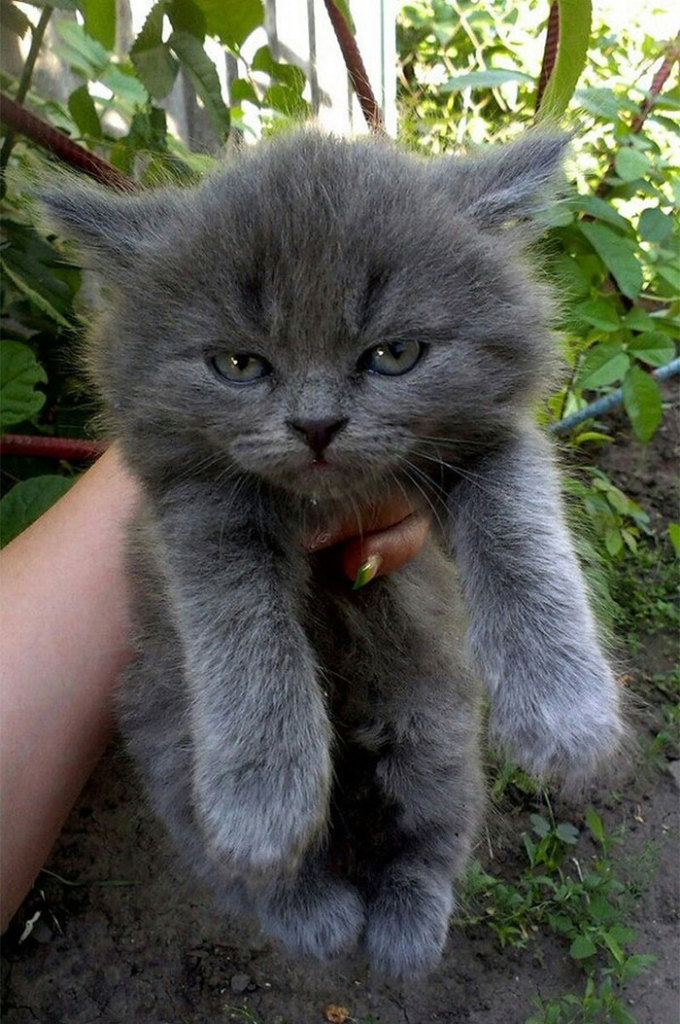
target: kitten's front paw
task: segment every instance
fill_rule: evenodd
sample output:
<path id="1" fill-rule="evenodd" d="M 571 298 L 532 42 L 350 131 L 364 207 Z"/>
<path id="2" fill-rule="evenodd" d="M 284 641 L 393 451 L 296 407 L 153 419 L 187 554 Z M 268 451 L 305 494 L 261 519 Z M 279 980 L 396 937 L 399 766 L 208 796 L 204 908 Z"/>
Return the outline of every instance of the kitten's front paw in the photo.
<path id="1" fill-rule="evenodd" d="M 321 959 L 328 959 L 353 949 L 357 943 L 365 924 L 365 908 L 359 895 L 350 885 L 321 874 L 308 875 L 302 870 L 297 878 L 281 883 L 258 902 L 257 913 L 263 928 L 274 938 L 280 941 L 291 955 Z"/>
<path id="2" fill-rule="evenodd" d="M 453 905 L 452 882 L 422 870 L 395 868 L 383 879 L 376 900 L 370 904 L 366 938 L 366 945 L 371 964 L 382 974 L 395 979 L 407 979 L 424 974 L 439 962 L 446 939 Z"/>
<path id="3" fill-rule="evenodd" d="M 309 766 L 299 766 L 287 773 L 282 770 L 277 775 L 263 770 L 259 765 L 222 772 L 216 782 L 196 787 L 197 817 L 202 826 L 210 858 L 222 868 L 237 875 L 260 874 L 271 871 L 291 871 L 324 829 L 328 815 L 330 760 L 322 760 L 315 771 Z"/>
<path id="4" fill-rule="evenodd" d="M 594 777 L 599 767 L 605 765 L 620 748 L 625 734 L 625 729 L 620 711 L 618 686 L 608 667 L 601 662 L 596 673 L 585 666 L 576 681 L 566 679 L 563 686 L 555 685 L 550 692 L 526 704 L 509 692 L 492 704 L 489 724 L 492 738 L 510 758 L 541 779 L 559 779 L 570 788 L 578 788 Z"/>

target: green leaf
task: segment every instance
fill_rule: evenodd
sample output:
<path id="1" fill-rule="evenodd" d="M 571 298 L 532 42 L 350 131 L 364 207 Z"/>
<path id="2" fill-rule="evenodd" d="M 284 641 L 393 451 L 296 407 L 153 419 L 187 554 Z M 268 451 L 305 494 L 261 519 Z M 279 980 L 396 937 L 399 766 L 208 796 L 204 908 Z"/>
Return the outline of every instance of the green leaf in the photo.
<path id="1" fill-rule="evenodd" d="M 638 224 L 638 230 L 640 235 L 644 240 L 654 242 L 660 242 L 667 238 L 673 231 L 673 222 L 672 218 L 657 207 L 647 207 L 642 212 Z"/>
<path id="2" fill-rule="evenodd" d="M 573 958 L 578 960 L 585 959 L 593 955 L 597 952 L 597 947 L 590 938 L 584 935 L 579 935 L 573 941 L 570 948 L 570 954 Z"/>
<path id="3" fill-rule="evenodd" d="M 248 101 L 256 105 L 260 104 L 259 98 L 254 88 L 251 83 L 244 79 L 237 78 L 230 82 L 230 96 L 232 104 L 238 104 L 244 101 Z"/>
<path id="4" fill-rule="evenodd" d="M 215 36 L 227 47 L 238 50 L 245 40 L 253 30 L 262 24 L 264 19 L 264 12 L 261 0 L 243 0 L 227 2 L 223 0 L 196 0 L 198 6 L 205 15 L 208 34 Z"/>
<path id="5" fill-rule="evenodd" d="M 620 553 L 623 548 L 623 539 L 620 530 L 615 526 L 608 529 L 605 534 L 605 546 L 610 557 L 614 558 Z"/>
<path id="6" fill-rule="evenodd" d="M 139 110 L 133 115 L 128 136 L 126 142 L 133 152 L 142 151 L 167 153 L 167 123 L 165 111 L 159 108 L 152 107 L 144 110 Z"/>
<path id="7" fill-rule="evenodd" d="M 262 100 L 262 105 L 274 109 L 292 118 L 306 118 L 309 113 L 309 106 L 307 102 L 301 95 L 299 91 L 284 84 L 275 83 L 266 90 Z"/>
<path id="8" fill-rule="evenodd" d="M 566 822 L 565 823 L 561 823 L 556 827 L 555 832 L 560 841 L 567 845 L 573 845 L 577 843 L 579 838 L 579 831 L 573 824 Z"/>
<path id="9" fill-rule="evenodd" d="M 269 46 L 263 46 L 256 52 L 251 63 L 251 69 L 264 71 L 274 79 L 294 89 L 301 95 L 306 81 L 304 73 L 301 69 L 294 65 L 274 61 Z"/>
<path id="10" fill-rule="evenodd" d="M 73 482 L 72 478 L 56 475 L 43 475 L 23 480 L 16 484 L 0 501 L 0 546 L 4 546 L 24 530 L 70 489 Z"/>
<path id="11" fill-rule="evenodd" d="M 56 22 L 56 30 L 66 45 L 55 44 L 53 48 L 56 53 L 61 56 L 73 67 L 87 78 L 96 81 L 109 64 L 109 54 L 103 45 L 97 40 L 86 34 L 83 27 L 74 21 L 63 20 Z"/>
<path id="12" fill-rule="evenodd" d="M 41 283 L 29 274 L 25 276 L 17 266 L 10 266 L 7 259 L 0 259 L 0 270 L 10 279 L 17 289 L 42 311 L 55 320 L 61 325 L 67 328 L 71 326 L 68 321 L 55 307 L 45 295 L 43 291 L 37 289 L 36 285 Z"/>
<path id="13" fill-rule="evenodd" d="M 605 830 L 603 821 L 601 817 L 592 806 L 588 806 L 585 816 L 586 825 L 591 834 L 598 842 L 603 843 L 605 836 Z"/>
<path id="14" fill-rule="evenodd" d="M 108 51 L 113 51 L 115 47 L 116 31 L 116 0 L 80 0 L 79 5 L 84 17 L 84 27 L 87 34 L 100 42 Z"/>
<path id="15" fill-rule="evenodd" d="M 634 234 L 633 225 L 625 218 L 605 199 L 595 195 L 579 194 L 576 203 L 577 209 L 599 220 L 603 220 L 627 234 Z"/>
<path id="16" fill-rule="evenodd" d="M 94 102 L 88 90 L 87 85 L 84 84 L 72 92 L 68 99 L 68 109 L 82 136 L 97 139 L 102 137 L 101 126 Z"/>
<path id="17" fill-rule="evenodd" d="M 35 386 L 39 383 L 46 383 L 47 377 L 44 369 L 38 362 L 32 350 L 26 345 L 13 340 L 3 340 L 0 344 L 0 429 L 4 430 L 31 418 L 42 408 L 46 399 L 44 392 L 36 391 Z"/>
<path id="18" fill-rule="evenodd" d="M 203 44 L 207 30 L 205 14 L 194 0 L 172 0 L 172 2 L 166 2 L 166 10 L 174 31 L 185 31 L 195 36 Z"/>
<path id="19" fill-rule="evenodd" d="M 593 115 L 614 123 L 618 120 L 621 110 L 625 105 L 621 98 L 612 89 L 601 87 L 589 87 L 577 90 L 575 97 L 586 111 Z"/>
<path id="20" fill-rule="evenodd" d="M 10 0 L 0 0 L 0 21 L 5 29 L 13 32 L 20 37 L 23 37 L 32 24 L 24 13 Z"/>
<path id="21" fill-rule="evenodd" d="M 356 27 L 351 14 L 349 0 L 333 0 L 333 1 L 342 14 L 348 27 L 353 35 L 356 34 Z"/>
<path id="22" fill-rule="evenodd" d="M 578 80 L 585 65 L 590 35 L 591 13 L 591 0 L 557 0 L 559 12 L 559 39 L 555 64 L 542 97 L 539 109 L 536 116 L 538 122 L 545 120 L 556 121 L 565 111 L 574 93 Z"/>
<path id="23" fill-rule="evenodd" d="M 78 0 L 30 0 L 32 5 L 43 8 L 49 5 L 60 10 L 64 10 L 75 11 L 79 10 L 79 4 Z"/>
<path id="24" fill-rule="evenodd" d="M 629 357 L 622 349 L 620 343 L 611 341 L 598 344 L 589 349 L 585 356 L 578 374 L 578 386 L 585 389 L 598 388 L 621 380 L 626 373 L 630 365 Z"/>
<path id="25" fill-rule="evenodd" d="M 680 268 L 670 265 L 666 265 L 657 267 L 657 273 L 672 286 L 676 294 L 680 294 Z"/>
<path id="26" fill-rule="evenodd" d="M 610 435 L 597 431 L 588 430 L 578 434 L 574 438 L 574 443 L 576 446 L 589 441 L 601 442 L 605 443 L 614 440 Z"/>
<path id="27" fill-rule="evenodd" d="M 662 366 L 671 361 L 675 356 L 676 350 L 674 342 L 667 335 L 660 331 L 650 331 L 635 337 L 628 345 L 628 350 L 644 363 L 657 367 Z"/>
<path id="28" fill-rule="evenodd" d="M 145 106 L 149 99 L 149 95 L 144 85 L 133 72 L 131 68 L 129 72 L 119 65 L 110 64 L 99 77 L 102 84 L 111 90 L 117 98 L 122 99 L 134 106 Z"/>
<path id="29" fill-rule="evenodd" d="M 653 330 L 655 326 L 655 320 L 649 314 L 649 313 L 638 306 L 633 306 L 623 318 L 624 325 L 631 330 L 636 331 L 644 331 Z"/>
<path id="30" fill-rule="evenodd" d="M 641 290 L 643 282 L 642 272 L 636 256 L 636 247 L 633 241 L 620 235 L 603 224 L 592 222 L 581 222 L 578 227 L 603 261 L 614 278 L 622 293 L 629 298 L 636 298 Z"/>
<path id="31" fill-rule="evenodd" d="M 167 42 L 188 72 L 209 116 L 212 126 L 221 140 L 226 139 L 230 126 L 230 113 L 222 97 L 220 82 L 214 65 L 195 36 L 187 32 L 174 31 Z"/>
<path id="32" fill-rule="evenodd" d="M 577 308 L 579 314 L 586 322 L 598 327 L 607 332 L 612 332 L 618 330 L 621 325 L 617 311 L 612 302 L 602 299 L 596 299 L 585 303 Z"/>
<path id="33" fill-rule="evenodd" d="M 484 70 L 470 72 L 453 77 L 440 87 L 440 92 L 444 94 L 456 92 L 469 88 L 483 89 L 495 87 L 511 81 L 533 81 L 530 76 L 518 70 L 489 68 Z"/>
<path id="34" fill-rule="evenodd" d="M 630 368 L 623 381 L 623 388 L 624 404 L 636 436 L 642 441 L 649 441 L 656 431 L 662 418 L 662 398 L 658 385 L 651 375 L 634 365 Z"/>
<path id="35" fill-rule="evenodd" d="M 650 162 L 645 153 L 640 150 L 629 147 L 624 147 L 618 151 L 615 157 L 615 169 L 618 176 L 622 181 L 630 182 L 646 176 L 649 172 L 650 168 Z"/>
<path id="36" fill-rule="evenodd" d="M 540 837 L 545 837 L 550 831 L 550 824 L 541 814 L 531 814 L 530 819 L 534 832 Z"/>
<path id="37" fill-rule="evenodd" d="M 604 931 L 602 934 L 602 938 L 604 942 L 616 963 L 621 964 L 625 958 L 625 953 L 613 934 L 609 931 Z"/>
<path id="38" fill-rule="evenodd" d="M 166 4 L 161 0 L 151 10 L 130 51 L 130 58 L 139 77 L 152 97 L 159 100 L 168 95 L 174 83 L 180 64 L 173 56 L 167 43 L 162 42 L 163 23 L 166 11 Z"/>
<path id="39" fill-rule="evenodd" d="M 680 523 L 669 523 L 668 528 L 668 533 L 675 552 L 678 557 L 680 557 Z"/>

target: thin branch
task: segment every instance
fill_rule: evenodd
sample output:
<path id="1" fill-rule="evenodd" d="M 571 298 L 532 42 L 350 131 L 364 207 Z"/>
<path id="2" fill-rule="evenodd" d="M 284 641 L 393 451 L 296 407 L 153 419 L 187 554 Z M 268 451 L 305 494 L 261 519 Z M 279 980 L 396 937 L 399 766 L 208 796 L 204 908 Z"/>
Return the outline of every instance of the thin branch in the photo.
<path id="1" fill-rule="evenodd" d="M 343 14 L 338 8 L 333 0 L 324 0 L 326 8 L 337 38 L 353 88 L 358 100 L 367 123 L 372 132 L 379 134 L 384 134 L 385 130 L 380 110 L 371 86 L 358 46 Z"/>
<path id="2" fill-rule="evenodd" d="M 19 103 L 23 103 L 31 83 L 34 68 L 46 29 L 54 8 L 50 6 L 45 6 L 36 26 L 32 27 L 31 45 L 21 74 L 15 99 Z"/>
<path id="3" fill-rule="evenodd" d="M 0 455 L 7 456 L 17 455 L 61 459 L 71 461 L 92 461 L 100 456 L 107 447 L 106 443 L 84 439 L 64 438 L 41 435 L 27 435 L 5 434 L 0 439 Z"/>
<path id="4" fill-rule="evenodd" d="M 623 403 L 624 399 L 623 388 L 621 387 L 595 400 L 580 410 L 552 424 L 549 429 L 552 434 L 564 434 L 586 420 L 600 416 L 611 409 Z M 662 382 L 680 374 L 680 358 L 676 358 L 667 364 L 651 371 L 651 376 Z"/>
<path id="5" fill-rule="evenodd" d="M 559 9 L 558 0 L 553 0 L 550 10 L 543 56 L 540 74 L 537 88 L 535 108 L 536 114 L 539 111 L 544 92 L 553 71 L 557 55 L 559 40 Z"/>
<path id="6" fill-rule="evenodd" d="M 76 143 L 67 136 L 21 106 L 3 92 L 0 96 L 0 118 L 10 129 L 23 135 L 38 145 L 51 151 L 61 160 L 104 184 L 121 191 L 135 191 L 138 187 L 134 181 L 105 160 Z"/>
<path id="7" fill-rule="evenodd" d="M 23 104 L 26 95 L 30 86 L 35 65 L 46 29 L 54 8 L 48 5 L 44 8 L 36 25 L 31 25 L 31 42 L 28 54 L 21 73 L 15 99 L 18 104 Z M 0 184 L 0 195 L 4 195 L 6 188 L 4 177 L 4 171 L 7 166 L 14 143 L 14 133 L 10 130 L 5 139 L 0 154 L 0 173 L 2 177 Z"/>
<path id="8" fill-rule="evenodd" d="M 669 47 L 661 64 L 654 75 L 649 92 L 640 105 L 640 109 L 631 123 L 631 132 L 636 133 L 640 132 L 646 119 L 671 72 L 675 62 L 680 59 L 680 31 L 675 38 Z"/>
<path id="9" fill-rule="evenodd" d="M 680 60 L 680 31 L 673 41 L 669 43 L 664 57 L 654 76 L 648 93 L 640 104 L 639 109 L 631 123 L 630 134 L 639 134 L 643 126 L 671 72 L 676 61 Z M 615 153 L 610 160 L 603 178 L 595 192 L 598 197 L 605 197 L 611 190 L 612 186 L 608 180 L 615 167 Z"/>

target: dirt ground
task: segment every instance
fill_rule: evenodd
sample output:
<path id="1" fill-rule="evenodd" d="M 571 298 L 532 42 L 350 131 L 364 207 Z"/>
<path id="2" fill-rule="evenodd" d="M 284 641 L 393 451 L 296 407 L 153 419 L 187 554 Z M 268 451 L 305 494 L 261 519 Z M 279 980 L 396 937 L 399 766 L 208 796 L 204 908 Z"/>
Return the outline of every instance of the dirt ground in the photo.
<path id="1" fill-rule="evenodd" d="M 534 1008 L 532 999 L 583 991 L 584 974 L 568 954 L 568 944 L 555 934 L 538 934 L 525 949 L 501 948 L 488 926 L 453 927 L 442 964 L 427 980 L 400 988 L 373 978 L 360 958 L 323 965 L 293 963 L 239 923 L 215 916 L 208 897 L 186 878 L 160 827 L 150 816 L 125 753 L 116 745 L 107 753 L 73 811 L 48 864 L 6 936 L 3 961 L 3 1018 L 10 1024 L 192 1024 L 232 1020 L 262 1024 L 323 1024 L 329 1004 L 345 1007 L 356 1024 L 523 1024 Z M 626 1001 L 640 1024 L 676 1024 L 680 1019 L 678 841 L 678 782 L 671 763 L 659 764 L 642 755 L 617 768 L 609 784 L 591 792 L 581 808 L 553 805 L 557 818 L 580 824 L 588 800 L 598 809 L 610 834 L 622 830 L 626 840 L 614 852 L 621 874 L 643 871 L 646 884 L 631 923 L 637 931 L 634 951 L 657 954 L 657 965 L 637 978 L 626 991 Z M 675 428 L 670 416 L 648 450 L 631 442 L 626 433 L 599 459 L 618 485 L 653 509 L 659 519 L 678 516 L 673 490 Z M 624 664 L 648 703 L 636 718 L 643 743 L 658 731 L 658 706 L 669 699 L 652 678 L 671 669 L 677 650 L 677 637 L 644 637 L 636 655 L 623 654 Z M 527 825 L 527 807 L 514 806 L 493 814 L 478 853 L 488 871 L 513 878 L 525 863 L 520 835 Z M 576 853 L 585 863 L 594 850 L 584 835 Z M 31 919 L 32 931 L 21 940 Z"/>

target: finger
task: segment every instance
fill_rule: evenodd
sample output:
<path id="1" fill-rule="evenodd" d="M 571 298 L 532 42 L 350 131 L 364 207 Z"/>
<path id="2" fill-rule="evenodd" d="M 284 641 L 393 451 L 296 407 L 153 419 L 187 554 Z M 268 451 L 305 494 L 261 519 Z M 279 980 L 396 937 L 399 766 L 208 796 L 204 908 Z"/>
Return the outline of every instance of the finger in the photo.
<path id="1" fill-rule="evenodd" d="M 367 535 L 362 538 L 354 537 L 346 543 L 342 549 L 341 561 L 343 570 L 348 577 L 354 581 L 357 587 L 364 585 L 377 576 L 398 569 L 419 552 L 429 533 L 430 525 L 428 517 L 421 513 L 411 513 L 399 522 L 384 529 Z"/>
<path id="2" fill-rule="evenodd" d="M 312 535 L 304 541 L 305 548 L 310 552 L 322 550 L 352 539 L 368 539 L 368 535 L 386 530 L 398 524 L 413 513 L 413 507 L 403 495 L 396 494 L 379 506 L 362 508 L 359 512 L 360 519 L 358 523 L 356 515 L 342 520 L 323 531 Z"/>

